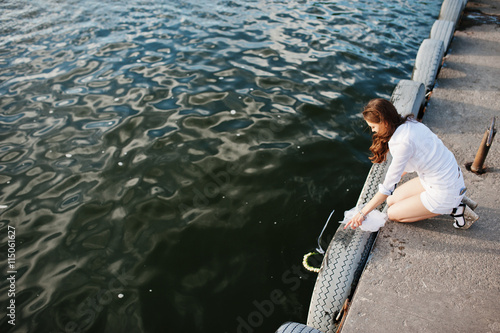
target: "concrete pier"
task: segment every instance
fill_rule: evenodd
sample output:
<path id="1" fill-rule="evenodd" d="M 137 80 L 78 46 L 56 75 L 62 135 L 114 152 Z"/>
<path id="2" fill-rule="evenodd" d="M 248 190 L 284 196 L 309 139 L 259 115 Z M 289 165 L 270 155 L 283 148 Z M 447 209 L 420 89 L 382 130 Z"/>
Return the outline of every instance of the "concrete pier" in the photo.
<path id="1" fill-rule="evenodd" d="M 496 115 L 498 129 L 500 122 L 500 0 L 479 0 L 468 2 L 439 75 L 422 121 L 433 130 L 454 154 L 463 171 L 469 197 L 478 202 L 477 212 L 480 218 L 469 230 L 457 230 L 452 226 L 453 220 L 449 215 L 409 224 L 389 222 L 381 229 L 366 267 L 355 292 L 349 312 L 341 332 L 346 333 L 359 332 L 382 333 L 419 332 L 500 332 L 500 135 L 495 138 L 484 163 L 485 173 L 480 175 L 467 171 L 465 165 L 473 161 L 485 131 Z"/>

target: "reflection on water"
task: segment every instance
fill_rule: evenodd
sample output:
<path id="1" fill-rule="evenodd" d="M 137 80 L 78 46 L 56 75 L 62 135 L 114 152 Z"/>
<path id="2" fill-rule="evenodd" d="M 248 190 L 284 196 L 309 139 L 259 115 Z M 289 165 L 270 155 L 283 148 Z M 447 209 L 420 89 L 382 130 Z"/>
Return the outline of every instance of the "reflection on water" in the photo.
<path id="1" fill-rule="evenodd" d="M 376 96 L 388 97 L 399 79 L 409 78 L 416 51 L 439 11 L 440 1 L 217 1 L 206 3 L 191 0 L 106 2 L 92 0 L 31 2 L 7 0 L 0 3 L 0 207 L 1 252 L 7 254 L 7 226 L 15 227 L 16 327 L 12 327 L 4 316 L 0 322 L 1 332 L 271 332 L 286 320 L 305 321 L 315 276 L 299 267 L 302 255 L 316 246 L 316 237 L 331 209 L 336 209 L 337 218 L 355 203 L 368 170 L 367 149 L 370 137 L 358 115 L 363 103 Z M 9 303 L 7 282 L 0 287 L 0 303 Z"/>

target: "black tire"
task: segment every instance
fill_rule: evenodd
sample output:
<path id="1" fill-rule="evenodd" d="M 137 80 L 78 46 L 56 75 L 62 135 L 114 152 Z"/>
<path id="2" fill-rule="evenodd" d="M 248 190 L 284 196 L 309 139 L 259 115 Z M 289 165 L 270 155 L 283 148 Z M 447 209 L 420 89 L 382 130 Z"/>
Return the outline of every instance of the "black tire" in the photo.
<path id="1" fill-rule="evenodd" d="M 430 35 L 430 39 L 437 39 L 443 41 L 444 47 L 445 54 L 451 43 L 454 33 L 454 26 L 453 22 L 444 20 L 436 20 L 432 27 Z"/>
<path id="2" fill-rule="evenodd" d="M 438 73 L 441 66 L 444 53 L 444 46 L 442 40 L 430 39 L 425 39 L 422 43 L 418 51 L 412 76 L 412 80 L 414 81 L 423 83 L 427 91 L 431 91 L 434 85 Z"/>
<path id="3" fill-rule="evenodd" d="M 299 323 L 292 322 L 288 322 L 279 327 L 275 333 L 323 333 L 313 328 Z"/>
<path id="4" fill-rule="evenodd" d="M 336 318 L 346 300 L 354 289 L 364 267 L 377 233 L 373 233 L 356 230 L 339 228 L 335 234 L 325 254 L 321 269 L 318 275 L 311 300 L 307 321 L 307 325 L 326 333 L 336 332 Z M 358 201 L 358 205 L 367 203 L 378 190 L 378 185 L 385 175 L 388 165 L 388 161 L 380 164 L 374 164 L 368 176 Z"/>
<path id="5" fill-rule="evenodd" d="M 422 117 L 423 110 L 425 103 L 425 88 L 422 83 L 410 80 L 400 80 L 397 85 L 393 92 L 391 97 L 391 101 L 396 108 L 399 114 L 405 116 L 409 114 L 413 114 L 416 120 Z"/>
<path id="6" fill-rule="evenodd" d="M 363 205 L 367 203 L 378 191 L 378 184 L 381 184 L 383 181 L 391 160 L 391 156 L 389 154 L 386 161 L 378 164 L 373 164 L 370 170 L 359 197 L 356 206 L 358 207 Z"/>

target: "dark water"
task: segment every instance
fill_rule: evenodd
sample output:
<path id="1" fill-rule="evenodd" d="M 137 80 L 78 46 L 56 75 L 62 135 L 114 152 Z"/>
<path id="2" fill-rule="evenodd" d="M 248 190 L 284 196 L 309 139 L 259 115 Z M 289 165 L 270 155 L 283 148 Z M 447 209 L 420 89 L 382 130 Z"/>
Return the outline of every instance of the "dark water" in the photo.
<path id="1" fill-rule="evenodd" d="M 416 52 L 439 12 L 441 1 L 271 1 L 100 1 L 88 0 L 48 1 L 4 0 L 0 4 L 0 214 L 2 279 L 0 291 L 0 332 L 272 332 L 286 320 L 305 322 L 315 276 L 301 268 L 302 256 L 316 247 L 316 239 L 331 209 L 337 209 L 327 233 L 331 238 L 344 211 L 354 206 L 370 166 L 367 158 L 370 135 L 359 116 L 363 104 L 373 97 L 389 97 L 398 80 L 410 78 Z M 15 300 L 15 327 L 3 313 L 10 301 Z M 15 260 L 5 261 L 14 244 Z M 15 296 L 8 292 L 14 281 Z"/>

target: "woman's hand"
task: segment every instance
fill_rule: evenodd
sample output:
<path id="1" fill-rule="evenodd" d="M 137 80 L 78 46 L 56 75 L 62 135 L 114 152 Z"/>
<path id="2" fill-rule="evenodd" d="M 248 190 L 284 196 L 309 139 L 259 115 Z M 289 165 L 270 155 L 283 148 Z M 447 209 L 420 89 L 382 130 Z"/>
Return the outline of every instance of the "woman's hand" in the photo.
<path id="1" fill-rule="evenodd" d="M 344 228 L 345 229 L 350 226 L 353 229 L 355 229 L 361 225 L 365 218 L 365 215 L 360 211 L 347 223 L 346 224 Z"/>
<path id="2" fill-rule="evenodd" d="M 377 192 L 371 200 L 347 223 L 346 224 L 344 228 L 345 229 L 349 226 L 353 229 L 355 229 L 360 226 L 366 217 L 366 215 L 370 213 L 370 212 L 381 204 L 387 199 L 388 195 L 382 194 L 381 192 Z"/>

